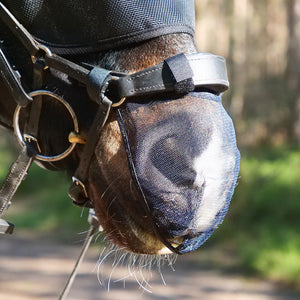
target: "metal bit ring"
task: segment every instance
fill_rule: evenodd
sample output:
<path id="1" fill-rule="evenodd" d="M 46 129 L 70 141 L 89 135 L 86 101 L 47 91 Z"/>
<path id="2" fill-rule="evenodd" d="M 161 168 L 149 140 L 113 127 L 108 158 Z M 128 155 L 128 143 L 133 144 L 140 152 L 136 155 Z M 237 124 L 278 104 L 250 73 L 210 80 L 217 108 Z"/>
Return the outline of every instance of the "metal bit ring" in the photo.
<path id="1" fill-rule="evenodd" d="M 39 90 L 29 93 L 29 96 L 33 98 L 37 96 L 48 96 L 52 99 L 61 103 L 67 110 L 71 117 L 73 122 L 74 130 L 77 134 L 79 131 L 78 121 L 75 114 L 75 113 L 71 107 L 67 102 L 57 95 L 52 92 L 44 90 Z M 71 143 L 69 147 L 63 152 L 57 155 L 49 156 L 38 154 L 34 157 L 37 159 L 41 161 L 52 162 L 61 160 L 68 156 L 73 150 L 76 145 L 75 143 Z M 15 134 L 17 136 L 18 140 L 23 148 L 26 144 L 24 140 L 24 136 L 21 132 L 19 124 L 19 120 L 20 112 L 22 108 L 19 104 L 15 109 L 13 122 Z"/>

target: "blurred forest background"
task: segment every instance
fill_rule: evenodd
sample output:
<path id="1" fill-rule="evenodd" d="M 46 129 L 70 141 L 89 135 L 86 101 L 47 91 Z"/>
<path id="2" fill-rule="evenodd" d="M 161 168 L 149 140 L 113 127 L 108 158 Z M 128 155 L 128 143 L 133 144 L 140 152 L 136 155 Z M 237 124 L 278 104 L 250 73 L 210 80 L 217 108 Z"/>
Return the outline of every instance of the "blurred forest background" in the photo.
<path id="1" fill-rule="evenodd" d="M 238 143 L 242 157 L 239 182 L 231 204 L 229 212 L 223 224 L 199 251 L 215 248 L 231 254 L 238 269 L 297 288 L 300 286 L 300 124 L 300 0 L 196 0 L 197 21 L 196 38 L 199 51 L 210 52 L 223 56 L 227 59 L 231 88 L 223 97 L 223 104 L 234 120 Z M 6 219 L 16 224 L 17 231 L 29 230 L 38 235 L 54 235 L 70 240 L 79 232 L 86 229 L 86 212 L 72 206 L 71 201 L 67 196 L 68 184 L 67 178 L 59 174 L 42 170 L 35 165 L 30 169 L 30 175 L 21 188 Z M 0 182 L 4 178 L 8 168 L 16 154 L 13 150 L 12 142 L 1 128 L 0 133 Z"/>
<path id="2" fill-rule="evenodd" d="M 239 147 L 242 155 L 240 178 L 227 218 L 217 234 L 209 243 L 216 246 L 223 241 L 234 250 L 244 268 L 262 276 L 300 288 L 300 146 L 300 0 L 242 0 L 234 1 L 212 0 L 196 1 L 197 15 L 196 39 L 199 51 L 210 52 L 221 55 L 227 59 L 231 88 L 224 96 L 223 101 L 225 107 L 234 120 Z"/>
<path id="3" fill-rule="evenodd" d="M 242 0 L 236 1 L 202 0 L 196 1 L 197 9 L 197 30 L 196 38 L 200 51 L 206 51 L 220 54 L 227 58 L 231 85 L 230 92 L 226 94 L 225 103 L 235 120 L 240 146 L 248 148 L 266 145 L 276 146 L 288 143 L 298 143 L 300 136 L 300 93 L 300 2 L 296 0 Z"/>

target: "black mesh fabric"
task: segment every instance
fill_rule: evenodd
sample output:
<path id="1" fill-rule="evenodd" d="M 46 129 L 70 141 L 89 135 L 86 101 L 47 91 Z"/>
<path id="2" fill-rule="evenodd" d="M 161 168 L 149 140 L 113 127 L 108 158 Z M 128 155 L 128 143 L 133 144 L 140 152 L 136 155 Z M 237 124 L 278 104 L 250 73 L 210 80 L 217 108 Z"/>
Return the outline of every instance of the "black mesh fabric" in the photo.
<path id="1" fill-rule="evenodd" d="M 194 5 L 194 0 L 98 0 L 62 0 L 2 0 L 3 3 L 27 29 L 31 33 L 41 42 L 52 49 L 58 54 L 70 54 L 104 50 L 111 48 L 123 46 L 133 42 L 138 42 L 166 34 L 182 32 L 194 35 L 194 20 L 195 16 Z"/>
<path id="2" fill-rule="evenodd" d="M 173 245 L 179 244 L 179 252 L 184 253 L 193 251 L 204 243 L 224 219 L 235 187 L 239 170 L 239 152 L 236 145 L 234 127 L 221 102 L 221 97 L 208 93 L 193 93 L 180 99 L 147 101 L 143 103 L 128 102 L 118 110 L 118 119 L 126 149 L 132 176 L 144 197 L 157 230 Z"/>

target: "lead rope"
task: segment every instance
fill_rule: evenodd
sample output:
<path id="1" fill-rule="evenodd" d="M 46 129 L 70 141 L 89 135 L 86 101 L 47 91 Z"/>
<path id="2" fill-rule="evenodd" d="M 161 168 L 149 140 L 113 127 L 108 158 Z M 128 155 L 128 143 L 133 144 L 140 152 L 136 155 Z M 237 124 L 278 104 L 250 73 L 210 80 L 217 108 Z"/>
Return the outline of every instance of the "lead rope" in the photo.
<path id="1" fill-rule="evenodd" d="M 90 228 L 88 232 L 83 245 L 81 251 L 73 269 L 63 290 L 60 295 L 59 300 L 65 300 L 68 295 L 74 281 L 77 274 L 78 269 L 83 260 L 86 253 L 93 238 L 94 234 L 100 230 L 100 225 L 98 220 L 96 216 L 95 215 L 94 209 L 90 209 L 89 211 L 89 215 L 88 220 L 90 224 Z"/>

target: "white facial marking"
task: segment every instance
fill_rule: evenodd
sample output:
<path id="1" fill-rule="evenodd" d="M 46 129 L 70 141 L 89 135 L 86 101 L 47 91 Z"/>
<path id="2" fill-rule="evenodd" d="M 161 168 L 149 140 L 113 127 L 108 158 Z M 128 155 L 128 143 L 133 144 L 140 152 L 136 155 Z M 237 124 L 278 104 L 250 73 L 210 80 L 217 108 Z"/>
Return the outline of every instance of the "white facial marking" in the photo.
<path id="1" fill-rule="evenodd" d="M 234 155 L 226 151 L 223 147 L 222 140 L 216 129 L 214 129 L 212 137 L 206 150 L 194 160 L 194 168 L 197 174 L 195 182 L 195 186 L 201 187 L 205 181 L 204 193 L 198 210 L 197 221 L 197 231 L 202 232 L 209 230 L 213 224 L 214 218 L 224 205 L 226 200 L 226 196 L 229 188 L 226 185 L 227 175 L 232 174 L 234 163 Z"/>

